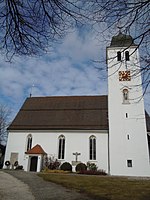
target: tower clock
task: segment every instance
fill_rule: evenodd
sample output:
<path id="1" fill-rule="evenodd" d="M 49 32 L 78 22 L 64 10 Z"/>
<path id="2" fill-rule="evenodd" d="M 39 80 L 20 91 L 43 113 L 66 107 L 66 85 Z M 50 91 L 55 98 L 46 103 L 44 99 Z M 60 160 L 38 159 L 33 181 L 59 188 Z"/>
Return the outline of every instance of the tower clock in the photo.
<path id="1" fill-rule="evenodd" d="M 130 71 L 129 70 L 127 71 L 119 71 L 119 81 L 130 81 L 131 79 Z"/>

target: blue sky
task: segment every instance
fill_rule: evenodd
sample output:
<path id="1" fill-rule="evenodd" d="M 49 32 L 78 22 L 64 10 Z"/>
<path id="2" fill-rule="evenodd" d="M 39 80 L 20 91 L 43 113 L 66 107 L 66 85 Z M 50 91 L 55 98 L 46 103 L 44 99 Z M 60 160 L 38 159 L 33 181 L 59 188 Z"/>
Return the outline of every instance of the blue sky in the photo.
<path id="1" fill-rule="evenodd" d="M 96 63 L 92 60 L 98 60 L 105 61 L 106 43 L 102 38 L 98 37 L 93 33 L 89 31 L 84 34 L 81 34 L 77 31 L 73 31 L 67 35 L 61 43 L 55 44 L 53 48 L 51 48 L 49 52 L 39 57 L 14 57 L 12 63 L 6 62 L 4 58 L 1 55 L 0 62 L 0 103 L 8 106 L 12 111 L 11 119 L 13 118 L 22 105 L 25 100 L 30 94 L 32 91 L 32 96 L 44 96 L 77 95 L 98 95 L 107 94 L 107 80 L 106 75 L 107 75 L 105 62 Z M 145 95 L 145 104 L 148 111 L 150 114 L 149 95 Z M 97 67 L 104 69 L 102 71 L 97 69 Z M 111 42 L 111 36 L 110 39 Z"/>

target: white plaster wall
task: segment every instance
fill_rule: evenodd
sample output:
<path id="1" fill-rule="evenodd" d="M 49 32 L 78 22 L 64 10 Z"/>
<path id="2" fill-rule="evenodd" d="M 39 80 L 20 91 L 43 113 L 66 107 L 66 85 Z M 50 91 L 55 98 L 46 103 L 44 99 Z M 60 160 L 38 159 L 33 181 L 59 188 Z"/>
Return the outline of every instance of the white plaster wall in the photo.
<path id="1" fill-rule="evenodd" d="M 18 132 L 15 133 L 11 132 L 10 134 L 9 132 L 7 143 L 5 155 L 5 159 L 4 164 L 6 160 L 10 161 L 11 153 L 18 153 L 18 159 L 19 165 L 21 165 L 25 166 L 26 159 L 25 154 L 25 148 L 26 138 L 27 134 L 23 134 Z M 5 165 L 4 168 L 6 167 Z"/>
<path id="2" fill-rule="evenodd" d="M 86 164 L 89 160 L 89 138 L 92 134 L 93 135 L 96 137 L 96 147 L 97 157 L 96 161 L 90 161 L 93 162 L 97 165 L 99 169 L 105 169 L 107 172 L 108 165 L 107 160 L 108 162 L 108 134 L 96 133 L 89 132 L 91 133 L 86 133 L 79 132 L 77 133 L 68 133 L 64 134 L 66 138 L 66 159 L 70 162 L 75 161 L 75 156 L 72 154 L 76 152 L 82 153 L 80 154 L 82 155 L 78 156 L 78 160 Z"/>
<path id="3" fill-rule="evenodd" d="M 109 122 L 110 144 L 110 166 L 111 174 L 116 175 L 125 175 L 146 176 L 150 176 L 150 170 L 148 150 L 147 139 L 146 125 L 145 121 L 144 106 L 142 95 L 141 76 L 132 76 L 130 81 L 119 81 L 118 71 L 131 70 L 131 75 L 136 72 L 134 70 L 140 70 L 138 51 L 134 52 L 135 48 L 133 47 L 128 49 L 130 54 L 132 54 L 130 58 L 132 60 L 125 62 L 126 61 L 118 62 L 116 56 L 118 51 L 122 51 L 122 48 L 107 48 L 108 64 L 108 96 L 109 118 Z M 125 86 L 129 91 L 129 98 L 130 104 L 123 104 L 122 91 Z M 127 160 L 133 160 L 133 167 L 131 168 L 127 167 Z M 130 139 L 127 139 L 127 135 L 129 135 Z M 138 97 L 141 97 L 140 102 Z M 126 63 L 128 68 L 126 70 Z M 127 112 L 128 117 L 125 116 Z M 138 83 L 139 87 L 137 85 Z"/>
<path id="4" fill-rule="evenodd" d="M 32 134 L 32 147 L 33 147 L 37 144 L 41 145 L 41 146 L 45 152 L 49 155 L 55 156 L 56 159 L 58 156 L 58 138 L 60 135 L 64 135 L 66 140 L 65 145 L 65 159 L 63 160 L 59 160 L 63 163 L 64 162 L 68 162 L 72 163 L 72 161 L 75 161 L 75 157 L 73 154 L 74 152 L 78 152 L 82 154 L 78 157 L 78 160 L 86 164 L 89 160 L 89 137 L 93 134 L 96 138 L 96 143 L 97 157 L 96 161 L 92 161 L 97 165 L 99 169 L 104 169 L 107 173 L 108 171 L 108 134 L 104 132 L 104 133 L 92 131 L 88 132 L 84 131 L 53 131 L 55 132 L 49 131 L 50 132 L 44 131 L 27 131 L 25 132 L 12 132 L 9 134 L 7 146 L 6 151 L 5 160 L 10 160 L 10 156 L 11 152 L 19 152 L 19 160 L 18 160 L 20 165 L 23 165 L 25 170 L 29 170 L 29 163 L 27 163 L 28 157 L 25 153 L 26 141 L 28 134 Z"/>

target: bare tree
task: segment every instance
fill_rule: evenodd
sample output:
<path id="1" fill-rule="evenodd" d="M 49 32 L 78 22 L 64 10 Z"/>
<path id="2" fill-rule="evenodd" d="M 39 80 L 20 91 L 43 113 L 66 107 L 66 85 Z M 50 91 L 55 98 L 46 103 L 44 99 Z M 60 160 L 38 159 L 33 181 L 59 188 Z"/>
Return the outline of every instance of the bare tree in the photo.
<path id="1" fill-rule="evenodd" d="M 134 39 L 135 41 L 139 38 L 142 42 L 145 36 L 148 36 L 149 30 L 150 32 L 149 23 L 149 18 L 150 4 L 149 0 L 100 0 L 96 2 L 96 7 L 98 8 L 95 8 L 95 3 L 94 6 L 95 11 L 94 16 L 94 20 L 98 22 L 96 23 L 103 22 L 107 23 L 107 25 L 106 29 L 110 29 L 113 28 L 113 29 L 120 25 L 122 29 L 128 33 L 132 33 L 135 29 L 136 35 Z"/>
<path id="2" fill-rule="evenodd" d="M 150 38 L 149 40 L 150 32 L 150 1 L 148 0 L 100 0 L 96 1 L 96 9 L 94 3 L 94 8 L 91 10 L 95 10 L 94 15 L 94 21 L 98 22 L 97 23 L 97 24 L 101 24 L 102 22 L 106 24 L 105 28 L 100 31 L 104 36 L 107 31 L 108 31 L 112 33 L 116 33 L 117 29 L 117 27 L 121 29 L 123 33 L 128 34 L 133 36 L 133 43 L 135 43 L 139 46 L 141 46 L 144 50 L 145 55 L 144 60 L 149 63 L 149 54 L 150 56 L 149 48 Z"/>
<path id="3" fill-rule="evenodd" d="M 99 34 L 103 35 L 103 38 L 105 41 L 110 40 L 110 36 L 112 35 L 116 35 L 118 30 L 125 34 L 128 35 L 132 35 L 133 40 L 132 43 L 135 43 L 140 50 L 141 52 L 140 56 L 141 58 L 141 69 L 139 72 L 142 74 L 143 80 L 144 93 L 148 92 L 150 84 L 150 47 L 149 49 L 150 43 L 150 1 L 148 0 L 99 0 L 95 2 L 97 3 L 93 3 L 93 9 L 92 7 L 93 12 L 95 10 L 93 17 L 95 22 L 96 22 L 96 30 L 97 30 Z M 102 27 L 101 31 L 98 27 Z M 139 75 L 135 72 L 136 76 L 138 76 Z M 128 48 L 132 44 L 129 44 Z"/>
<path id="4" fill-rule="evenodd" d="M 8 56 L 13 54 L 24 55 L 33 55 L 40 54 L 41 51 L 46 51 L 48 46 L 49 46 L 59 39 L 63 37 L 69 29 L 75 25 L 78 25 L 83 19 L 84 10 L 81 5 L 80 5 L 82 1 L 76 0 L 31 0 L 33 1 L 27 0 L 0 0 L 0 26 L 1 32 L 0 36 L 1 46 L 1 50 L 5 50 L 5 52 Z"/>
<path id="5" fill-rule="evenodd" d="M 11 112 L 9 108 L 5 105 L 0 104 L 0 144 L 5 143 L 6 143 L 7 139 L 7 128 L 10 122 L 9 121 L 10 116 Z"/>
<path id="6" fill-rule="evenodd" d="M 71 28 L 78 27 L 82 25 L 86 25 L 96 30 L 98 34 L 102 34 L 105 40 L 109 31 L 109 43 L 111 36 L 117 34 L 117 26 L 121 29 L 123 33 L 128 34 L 133 36 L 133 42 L 137 44 L 142 50 L 143 56 L 141 60 L 143 62 L 141 71 L 143 73 L 145 88 L 148 88 L 150 81 L 150 54 L 149 50 L 150 38 L 150 30 L 149 26 L 150 20 L 150 0 L 73 0 L 4 0 L 0 0 L 0 31 L 1 29 L 0 38 L 0 50 L 7 55 L 10 60 L 14 54 L 19 55 L 38 55 L 49 48 L 56 41 L 64 37 Z"/>
<path id="7" fill-rule="evenodd" d="M 138 42 L 139 46 L 141 44 L 147 45 L 148 38 L 150 29 L 149 28 L 149 15 L 150 4 L 149 0 L 87 0 L 89 1 L 81 0 L 9 0 L 0 0 L 0 26 L 1 32 L 0 36 L 1 46 L 1 50 L 5 50 L 7 54 L 12 53 L 10 54 L 28 55 L 39 54 L 41 51 L 46 50 L 49 45 L 53 44 L 53 42 L 63 37 L 71 28 L 82 24 L 86 24 L 99 27 L 103 22 L 106 25 L 101 29 L 101 33 L 105 34 L 107 30 L 114 32 L 117 26 L 121 26 L 121 27 L 124 32 L 131 33 L 136 32 L 134 39 Z"/>

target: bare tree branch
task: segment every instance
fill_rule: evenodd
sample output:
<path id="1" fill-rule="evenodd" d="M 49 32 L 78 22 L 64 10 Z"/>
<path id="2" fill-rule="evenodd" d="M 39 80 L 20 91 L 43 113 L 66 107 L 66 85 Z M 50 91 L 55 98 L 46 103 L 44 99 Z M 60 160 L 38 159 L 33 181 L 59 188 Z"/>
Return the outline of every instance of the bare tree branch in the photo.
<path id="1" fill-rule="evenodd" d="M 7 128 L 9 124 L 9 118 L 11 114 L 11 112 L 9 108 L 5 105 L 0 104 L 0 145 L 2 142 L 6 142 L 7 138 Z"/>
<path id="2" fill-rule="evenodd" d="M 150 21 L 150 0 L 74 0 L 4 0 L 0 0 L 0 49 L 10 60 L 15 55 L 26 55 L 30 56 L 34 55 L 38 55 L 45 51 L 55 42 L 63 38 L 69 30 L 80 25 L 87 25 L 97 31 L 97 34 L 100 34 L 104 36 L 108 34 L 108 31 L 112 35 L 117 34 L 117 27 L 122 30 L 123 33 L 132 35 L 134 41 L 142 51 L 144 58 L 142 58 L 142 66 L 143 76 L 146 69 L 146 73 L 150 73 L 149 69 L 150 57 L 149 47 L 150 41 L 150 27 L 149 29 Z M 103 23 L 105 26 L 101 26 Z M 99 27 L 103 27 L 100 30 Z"/>

